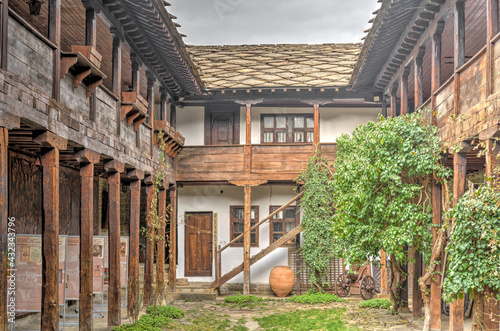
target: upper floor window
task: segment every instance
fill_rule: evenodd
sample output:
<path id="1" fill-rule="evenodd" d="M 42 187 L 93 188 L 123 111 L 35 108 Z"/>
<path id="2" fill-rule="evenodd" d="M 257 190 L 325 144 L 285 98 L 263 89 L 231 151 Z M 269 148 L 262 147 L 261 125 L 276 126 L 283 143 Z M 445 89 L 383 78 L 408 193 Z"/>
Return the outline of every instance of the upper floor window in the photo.
<path id="1" fill-rule="evenodd" d="M 292 114 L 288 115 L 280 114 L 261 114 L 261 143 L 265 144 L 278 143 L 312 143 L 314 140 L 314 119 L 313 114 Z"/>

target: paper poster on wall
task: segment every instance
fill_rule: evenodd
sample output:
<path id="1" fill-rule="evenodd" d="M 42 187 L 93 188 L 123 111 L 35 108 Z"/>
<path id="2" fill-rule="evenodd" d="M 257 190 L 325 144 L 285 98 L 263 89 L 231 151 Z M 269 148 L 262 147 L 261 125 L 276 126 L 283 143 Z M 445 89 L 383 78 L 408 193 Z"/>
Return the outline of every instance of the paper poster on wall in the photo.
<path id="1" fill-rule="evenodd" d="M 93 246 L 93 293 L 103 293 L 103 284 L 104 262 L 104 237 L 94 237 Z"/>
<path id="2" fill-rule="evenodd" d="M 104 275 L 104 290 L 108 290 L 109 284 L 109 237 L 106 236 L 104 239 L 105 243 L 105 248 L 104 253 L 105 251 L 104 262 L 104 271 L 103 269 Z"/>
<path id="3" fill-rule="evenodd" d="M 21 312 L 37 312 L 41 311 L 42 274 L 42 260 L 41 247 L 42 241 L 40 235 L 17 235 L 17 245 L 16 264 L 16 286 L 15 291 L 16 307 L 16 311 Z"/>
<path id="4" fill-rule="evenodd" d="M 128 271 L 127 267 L 128 263 L 128 256 L 129 238 L 127 237 L 121 237 L 120 240 L 120 283 L 121 287 L 127 287 Z"/>
<path id="5" fill-rule="evenodd" d="M 80 267 L 80 237 L 71 236 L 67 238 L 67 246 L 66 277 L 66 289 L 65 300 L 79 300 L 79 296 L 80 288 L 79 290 Z"/>
<path id="6" fill-rule="evenodd" d="M 66 236 L 59 236 L 59 280 L 58 278 L 59 286 L 59 304 L 62 305 L 65 303 L 64 296 L 65 292 L 66 274 L 65 270 L 66 250 Z"/>

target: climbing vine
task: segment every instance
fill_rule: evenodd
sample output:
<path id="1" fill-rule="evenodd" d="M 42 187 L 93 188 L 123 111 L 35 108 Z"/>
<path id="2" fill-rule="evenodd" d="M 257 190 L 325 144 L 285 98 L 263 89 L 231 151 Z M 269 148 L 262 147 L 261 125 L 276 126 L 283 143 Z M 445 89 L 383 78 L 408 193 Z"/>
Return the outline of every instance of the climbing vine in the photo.
<path id="1" fill-rule="evenodd" d="M 302 221 L 304 239 L 304 243 L 301 250 L 304 262 L 313 272 L 308 273 L 309 281 L 320 289 L 320 284 L 326 283 L 325 273 L 328 269 L 330 260 L 336 253 L 331 249 L 334 248 L 333 221 L 334 209 L 333 178 L 333 167 L 317 152 L 314 156 L 310 158 L 306 170 L 300 173 L 296 181 L 303 182 L 305 191 L 301 202 L 301 206 L 303 210 Z"/>

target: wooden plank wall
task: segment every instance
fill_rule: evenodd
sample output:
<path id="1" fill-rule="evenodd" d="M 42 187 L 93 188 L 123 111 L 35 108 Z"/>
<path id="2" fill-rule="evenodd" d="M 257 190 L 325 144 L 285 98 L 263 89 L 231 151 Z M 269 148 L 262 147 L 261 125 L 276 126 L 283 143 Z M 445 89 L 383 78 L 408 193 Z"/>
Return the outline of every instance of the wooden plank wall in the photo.
<path id="1" fill-rule="evenodd" d="M 297 174 L 307 166 L 307 162 L 313 151 L 311 145 L 254 145 L 252 148 L 252 169 L 254 174 L 282 174 L 284 173 Z"/>
<path id="2" fill-rule="evenodd" d="M 492 66 L 493 93 L 495 93 L 500 92 L 500 41 L 498 40 L 493 44 L 492 51 L 492 60 L 493 68 Z"/>
<path id="3" fill-rule="evenodd" d="M 454 88 L 453 79 L 450 79 L 446 84 L 442 86 L 436 95 L 436 106 L 435 110 L 437 119 L 437 123 L 438 127 L 443 127 L 449 120 L 450 116 L 453 112 L 454 106 Z"/>
<path id="4" fill-rule="evenodd" d="M 464 114 L 475 105 L 482 101 L 486 100 L 486 67 L 487 61 L 485 52 L 481 52 L 484 53 L 469 64 L 466 69 L 461 72 L 459 77 L 460 81 L 460 95 L 459 108 L 460 114 Z"/>

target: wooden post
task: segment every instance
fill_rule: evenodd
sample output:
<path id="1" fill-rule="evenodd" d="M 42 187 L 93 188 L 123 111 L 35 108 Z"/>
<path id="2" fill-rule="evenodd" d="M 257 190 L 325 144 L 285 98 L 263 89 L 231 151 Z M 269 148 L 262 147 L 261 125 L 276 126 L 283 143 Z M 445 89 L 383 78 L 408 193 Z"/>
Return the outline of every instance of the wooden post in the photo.
<path id="1" fill-rule="evenodd" d="M 250 243 L 251 237 L 250 233 L 251 223 L 251 185 L 245 185 L 244 188 L 244 254 L 243 258 L 244 262 L 243 288 L 243 295 L 250 295 Z"/>
<path id="2" fill-rule="evenodd" d="M 246 143 L 244 148 L 245 158 L 245 166 L 244 166 L 246 174 L 251 174 L 252 151 L 251 150 L 252 148 L 251 143 L 252 145 L 251 138 L 251 104 L 249 103 L 247 104 L 246 105 Z"/>
<path id="3" fill-rule="evenodd" d="M 487 139 L 486 142 L 486 177 L 489 178 L 494 176 L 496 172 L 496 167 L 497 167 L 499 163 L 499 159 L 496 157 L 499 155 L 500 151 L 500 146 L 498 142 L 496 142 L 491 139 Z"/>
<path id="4" fill-rule="evenodd" d="M 48 33 L 49 39 L 56 47 L 53 51 L 53 91 L 52 95 L 55 100 L 58 101 L 60 100 L 60 84 L 61 78 L 60 74 L 61 48 L 60 42 L 61 36 L 61 0 L 48 0 L 48 6 L 49 10 Z"/>
<path id="5" fill-rule="evenodd" d="M 153 227 L 149 224 L 148 215 L 149 209 L 151 208 L 154 196 L 154 182 L 153 177 L 149 176 L 145 178 L 144 183 L 146 186 L 146 217 L 147 223 L 146 246 L 145 268 L 144 275 L 144 292 L 143 303 L 145 307 L 149 306 L 153 304 L 152 292 L 153 280 L 154 250 L 153 244 L 150 239 L 153 234 Z"/>
<path id="6" fill-rule="evenodd" d="M 390 103 L 391 103 L 390 107 L 391 117 L 393 118 L 397 116 L 397 85 L 394 85 L 391 91 L 391 98 Z"/>
<path id="7" fill-rule="evenodd" d="M 110 31 L 113 38 L 112 61 L 112 91 L 114 95 L 118 98 L 117 105 L 117 112 L 116 116 L 117 124 L 117 134 L 120 135 L 121 127 L 121 83 L 122 70 L 121 66 L 122 62 L 121 43 L 120 37 L 116 29 L 112 28 Z"/>
<path id="8" fill-rule="evenodd" d="M 162 88 L 160 90 L 161 99 L 160 104 L 160 116 L 159 120 L 167 121 L 167 111 L 168 99 L 168 95 L 166 89 Z"/>
<path id="9" fill-rule="evenodd" d="M 127 303 L 127 312 L 129 317 L 133 318 L 137 316 L 139 300 L 138 301 L 137 293 L 139 289 L 139 251 L 140 229 L 140 204 L 141 182 L 144 178 L 144 173 L 138 169 L 128 172 L 127 177 L 131 179 L 130 186 L 131 195 L 130 198 L 130 232 L 129 255 Z"/>
<path id="10" fill-rule="evenodd" d="M 441 34 L 442 28 L 444 27 L 444 23 L 440 25 L 440 29 L 433 35 L 432 44 L 432 51 L 431 88 L 431 109 L 433 112 L 432 116 L 434 125 L 437 125 L 437 116 L 434 112 L 436 105 L 436 98 L 435 93 L 441 85 L 441 43 L 442 39 Z"/>
<path id="11" fill-rule="evenodd" d="M 385 94 L 382 98 L 381 107 L 382 116 L 385 118 L 389 117 L 388 116 L 388 109 L 387 102 Z"/>
<path id="12" fill-rule="evenodd" d="M 412 256 L 414 260 L 413 265 L 413 275 L 412 279 L 413 299 L 412 298 L 413 306 L 412 312 L 414 317 L 422 317 L 422 312 L 423 304 L 422 295 L 419 284 L 419 280 L 422 275 L 422 256 L 420 252 L 412 248 L 411 253 L 412 251 Z"/>
<path id="13" fill-rule="evenodd" d="M 320 139 L 320 130 L 319 111 L 319 104 L 315 104 L 314 107 L 314 144 L 315 146 L 319 145 Z"/>
<path id="14" fill-rule="evenodd" d="M 97 12 L 93 5 L 90 1 L 83 0 L 82 2 L 85 8 L 86 12 L 86 23 L 85 46 L 91 46 L 95 49 L 97 44 L 96 41 L 97 33 L 96 16 Z"/>
<path id="15" fill-rule="evenodd" d="M 166 210 L 166 191 L 164 187 L 159 189 L 158 196 L 158 214 L 160 222 L 160 227 L 158 231 L 159 240 L 157 242 L 157 262 L 156 267 L 157 299 L 160 299 L 162 296 L 164 288 L 165 258 L 165 242 Z M 157 302 L 157 304 L 161 304 L 161 302 Z"/>
<path id="16" fill-rule="evenodd" d="M 94 165 L 99 162 L 100 156 L 98 153 L 86 149 L 77 153 L 75 157 L 80 164 L 81 188 L 81 199 L 80 240 L 80 286 L 79 305 L 80 309 L 79 318 L 79 330 L 93 330 L 93 233 L 94 211 Z"/>
<path id="17" fill-rule="evenodd" d="M 408 74 L 405 72 L 401 78 L 401 116 L 407 115 L 408 111 Z"/>
<path id="18" fill-rule="evenodd" d="M 175 102 L 174 104 L 173 101 L 170 104 L 170 124 L 175 130 L 176 128 L 176 107 Z"/>
<path id="19" fill-rule="evenodd" d="M 454 62 L 455 66 L 454 87 L 454 112 L 456 116 L 460 114 L 459 104 L 460 98 L 460 74 L 457 69 L 461 67 L 465 62 L 465 1 L 460 0 L 456 3 L 454 13 Z"/>
<path id="20" fill-rule="evenodd" d="M 148 122 L 150 126 L 151 125 L 153 124 L 155 113 L 154 115 L 155 101 L 154 86 L 156 79 L 150 72 L 147 72 L 147 91 L 148 113 L 148 117 L 147 124 Z"/>
<path id="21" fill-rule="evenodd" d="M 493 83 L 492 79 L 493 77 L 492 73 L 493 69 L 492 39 L 499 31 L 499 15 L 498 0 L 486 0 L 487 12 L 487 24 L 488 28 L 487 33 L 487 64 L 486 73 L 487 77 L 486 82 L 486 97 L 493 93 L 492 89 Z"/>
<path id="22" fill-rule="evenodd" d="M 2 0 L 0 3 L 0 55 L 0 68 L 6 71 L 7 69 L 8 47 L 8 19 L 9 15 L 8 10 L 9 4 L 9 0 Z"/>
<path id="23" fill-rule="evenodd" d="M 414 69 L 415 77 L 414 76 L 415 81 L 414 83 L 415 87 L 414 100 L 415 107 L 415 111 L 418 110 L 423 103 L 424 102 L 423 98 L 423 57 L 418 55 L 415 59 L 414 63 L 415 65 Z"/>
<path id="24" fill-rule="evenodd" d="M 388 284 L 387 279 L 388 281 L 387 266 L 387 256 L 385 252 L 386 251 L 381 250 L 380 253 L 381 266 L 380 270 L 381 286 L 381 294 L 387 294 L 389 293 L 388 288 Z"/>
<path id="25" fill-rule="evenodd" d="M 130 53 L 130 59 L 132 63 L 132 92 L 140 93 L 140 65 L 139 60 L 136 54 L 132 53 L 131 55 Z"/>
<path id="26" fill-rule="evenodd" d="M 34 138 L 34 141 L 42 145 L 42 153 L 41 162 L 43 169 L 43 203 L 42 226 L 42 297 L 41 330 L 59 330 L 59 270 L 58 263 L 54 262 L 59 260 L 59 150 L 65 150 L 67 146 L 67 140 L 47 131 Z"/>
<path id="27" fill-rule="evenodd" d="M 121 323 L 121 295 L 120 272 L 120 183 L 120 173 L 125 172 L 125 165 L 116 160 L 112 160 L 103 165 L 108 173 L 108 218 L 109 256 L 109 277 L 108 300 L 108 326 L 119 326 Z"/>
<path id="28" fill-rule="evenodd" d="M 7 331 L 7 323 L 8 319 L 7 310 L 7 290 L 8 286 L 7 281 L 8 272 L 7 267 L 8 263 L 8 129 L 4 127 L 0 127 L 0 221 L 0 300 L 0 331 Z"/>
<path id="29" fill-rule="evenodd" d="M 455 205 L 460 197 L 465 194 L 466 186 L 467 158 L 466 150 L 454 154 L 454 171 L 453 194 L 453 204 Z M 464 300 L 457 298 L 454 303 L 450 305 L 450 331 L 464 331 Z"/>
<path id="30" fill-rule="evenodd" d="M 177 238 L 176 234 L 177 218 L 177 190 L 175 186 L 170 192 L 170 202 L 171 206 L 170 215 L 170 229 L 169 258 L 169 275 L 168 288 L 170 292 L 174 292 L 175 290 L 176 275 L 177 255 Z"/>
<path id="31" fill-rule="evenodd" d="M 441 278 L 439 274 L 435 274 L 431 279 L 431 292 L 430 296 L 431 304 L 431 330 L 441 330 Z M 434 181 L 433 184 L 432 200 L 433 218 L 433 224 L 436 226 L 441 226 L 442 220 L 442 190 L 441 185 L 438 181 Z M 437 228 L 433 228 L 433 243 L 437 241 L 438 232 Z M 436 268 L 436 272 L 441 272 L 441 262 Z M 441 261 L 443 260 L 443 256 L 441 256 Z"/>

